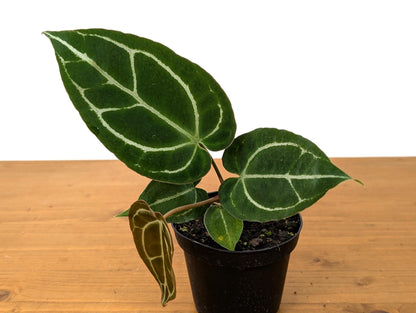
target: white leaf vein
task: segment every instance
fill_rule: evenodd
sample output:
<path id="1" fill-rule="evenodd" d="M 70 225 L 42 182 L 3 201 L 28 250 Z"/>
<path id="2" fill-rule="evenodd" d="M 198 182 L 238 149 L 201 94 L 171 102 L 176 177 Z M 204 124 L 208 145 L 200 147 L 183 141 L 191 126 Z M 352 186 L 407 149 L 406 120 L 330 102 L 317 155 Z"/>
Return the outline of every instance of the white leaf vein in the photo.
<path id="1" fill-rule="evenodd" d="M 193 187 L 180 192 L 179 192 L 173 195 L 162 198 L 158 198 L 158 199 L 151 203 L 148 203 L 150 207 L 159 205 L 170 201 L 178 198 L 189 193 L 194 191 L 194 189 Z"/>
<path id="2" fill-rule="evenodd" d="M 139 229 L 141 234 L 141 243 L 145 257 L 149 262 L 151 267 L 151 271 L 156 279 L 160 287 L 162 294 L 162 302 L 165 303 L 173 294 L 175 290 L 170 290 L 168 282 L 168 277 L 174 279 L 173 274 L 170 268 L 171 264 L 170 258 L 172 257 L 173 248 L 171 244 L 170 240 L 164 240 L 160 242 L 161 251 L 161 255 L 151 256 L 145 248 L 146 246 L 145 230 L 151 225 L 156 224 L 158 225 L 160 239 L 166 239 L 165 232 L 169 232 L 166 226 L 163 222 L 156 219 L 146 224 L 142 227 L 139 227 L 134 224 L 135 217 L 139 216 L 139 215 L 144 213 L 145 215 L 149 214 L 149 211 L 145 209 L 138 209 L 133 216 L 133 221 L 134 229 Z M 162 271 L 164 276 L 160 277 L 157 273 L 154 262 L 152 262 L 158 259 L 162 259 Z M 164 259 L 167 255 L 168 260 Z"/>
<path id="3" fill-rule="evenodd" d="M 195 147 L 192 154 L 187 162 L 181 168 L 166 170 L 162 171 L 163 173 L 172 174 L 180 172 L 188 168 L 196 154 L 199 146 L 199 115 L 195 99 L 189 87 L 169 66 L 165 64 L 154 55 L 145 51 L 133 49 L 108 37 L 102 36 L 95 34 L 88 34 L 88 36 L 95 36 L 112 43 L 125 50 L 129 53 L 134 86 L 132 91 L 124 86 L 102 68 L 92 59 L 85 53 L 81 52 L 64 40 L 49 33 L 45 33 L 52 39 L 56 40 L 62 44 L 78 57 L 80 62 L 86 62 L 95 69 L 107 80 L 107 84 L 113 85 L 136 99 L 137 103 L 126 108 L 109 108 L 101 109 L 95 106 L 85 95 L 85 88 L 80 87 L 72 78 L 71 81 L 83 99 L 98 118 L 101 124 L 112 134 L 126 144 L 133 146 L 145 152 L 150 152 L 173 151 L 189 145 L 194 145 Z M 157 110 L 145 102 L 139 95 L 137 88 L 136 75 L 134 63 L 134 57 L 136 53 L 141 53 L 152 59 L 175 79 L 185 91 L 191 102 L 194 114 L 195 126 L 195 134 L 191 134 Z M 176 130 L 188 138 L 189 142 L 177 145 L 165 147 L 158 147 L 156 148 L 141 144 L 129 139 L 117 131 L 107 123 L 103 117 L 103 113 L 113 111 L 130 109 L 139 106 L 146 109 Z M 68 72 L 67 67 L 68 62 L 63 59 L 65 58 L 60 57 L 61 64 L 65 70 L 68 77 L 71 77 Z M 80 35 L 87 36 L 87 33 Z M 136 166 L 141 166 L 137 163 Z"/>
<path id="4" fill-rule="evenodd" d="M 254 205 L 258 208 L 265 211 L 278 211 L 289 210 L 306 201 L 313 199 L 313 197 L 307 198 L 302 198 L 299 193 L 293 185 L 293 180 L 311 180 L 322 179 L 345 178 L 346 176 L 325 174 L 313 174 L 309 175 L 303 174 L 290 174 L 290 172 L 283 174 L 247 174 L 246 172 L 250 164 L 261 151 L 275 147 L 292 146 L 298 148 L 300 152 L 299 158 L 306 153 L 311 154 L 316 159 L 322 159 L 301 146 L 293 142 L 273 142 L 260 147 L 253 153 L 247 161 L 246 165 L 243 170 L 240 177 L 238 178 L 242 185 L 246 198 Z M 285 207 L 268 207 L 263 205 L 254 199 L 247 188 L 246 183 L 247 179 L 282 179 L 287 180 L 297 198 L 297 202 L 295 204 Z"/>

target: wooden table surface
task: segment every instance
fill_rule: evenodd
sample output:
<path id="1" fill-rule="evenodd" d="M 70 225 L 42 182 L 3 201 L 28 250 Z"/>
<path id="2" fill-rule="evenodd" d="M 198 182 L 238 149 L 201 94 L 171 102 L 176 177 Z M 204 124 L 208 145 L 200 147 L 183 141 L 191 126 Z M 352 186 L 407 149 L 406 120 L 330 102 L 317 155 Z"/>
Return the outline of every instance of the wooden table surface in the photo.
<path id="1" fill-rule="evenodd" d="M 177 280 L 177 299 L 161 308 L 159 287 L 147 271 L 136 253 L 127 219 L 112 217 L 130 206 L 149 181 L 128 169 L 118 161 L 44 161 L 38 162 L 0 162 L 0 312 L 133 312 L 137 313 L 168 312 L 185 313 L 196 312 L 193 306 L 182 250 L 176 246 L 174 264 Z M 303 212 L 304 225 L 299 242 L 291 257 L 280 313 L 344 312 L 349 313 L 416 313 L 416 157 L 403 158 L 337 158 L 332 160 L 350 175 L 363 181 L 365 188 L 351 181 L 343 183 L 310 208 Z M 218 188 L 216 176 L 212 173 L 200 184 L 209 190 Z"/>

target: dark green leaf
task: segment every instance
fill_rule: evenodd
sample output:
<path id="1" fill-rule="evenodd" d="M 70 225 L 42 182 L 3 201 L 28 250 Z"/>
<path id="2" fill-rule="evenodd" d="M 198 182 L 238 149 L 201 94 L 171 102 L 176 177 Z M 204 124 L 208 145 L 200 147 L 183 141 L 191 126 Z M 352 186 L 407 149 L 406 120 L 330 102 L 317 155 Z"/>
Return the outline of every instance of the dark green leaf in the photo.
<path id="1" fill-rule="evenodd" d="M 155 181 L 151 181 L 142 193 L 139 198 L 146 201 L 153 211 L 159 212 L 163 215 L 175 208 L 185 205 L 192 204 L 208 199 L 208 194 L 204 189 L 195 188 L 195 184 L 189 184 L 179 185 L 166 183 Z M 167 218 L 167 222 L 172 223 L 184 223 L 200 217 L 206 210 L 207 206 L 196 207 L 173 215 Z M 129 210 L 127 210 L 115 217 L 129 216 Z"/>
<path id="2" fill-rule="evenodd" d="M 146 188 L 140 196 L 140 199 L 145 200 L 153 210 L 159 212 L 164 215 L 164 214 L 173 209 L 184 205 L 191 204 L 208 199 L 208 195 L 206 191 L 195 187 L 194 184 L 177 185 L 173 184 L 157 182 L 158 181 L 152 181 Z M 170 223 L 183 223 L 200 217 L 206 209 L 206 206 L 203 206 L 172 215 L 166 220 Z"/>
<path id="3" fill-rule="evenodd" d="M 243 220 L 264 221 L 280 219 L 293 215 L 311 205 L 323 196 L 327 191 L 343 181 L 351 179 L 348 175 L 335 166 L 319 148 L 307 139 L 287 131 L 268 128 L 254 130 L 249 133 L 239 136 L 225 152 L 223 156 L 223 165 L 229 171 L 240 176 L 227 179 L 222 185 L 219 191 L 221 203 L 232 215 Z"/>
<path id="4" fill-rule="evenodd" d="M 199 179 L 208 172 L 212 159 L 205 148 L 216 151 L 226 148 L 233 139 L 235 132 L 235 123 L 231 105 L 226 95 L 216 81 L 205 71 L 197 65 L 179 56 L 167 47 L 147 39 L 114 31 L 99 29 L 52 32 L 44 32 L 54 46 L 63 82 L 72 101 L 87 125 L 103 144 L 128 166 L 142 175 L 161 181 L 176 183 L 190 183 Z"/>

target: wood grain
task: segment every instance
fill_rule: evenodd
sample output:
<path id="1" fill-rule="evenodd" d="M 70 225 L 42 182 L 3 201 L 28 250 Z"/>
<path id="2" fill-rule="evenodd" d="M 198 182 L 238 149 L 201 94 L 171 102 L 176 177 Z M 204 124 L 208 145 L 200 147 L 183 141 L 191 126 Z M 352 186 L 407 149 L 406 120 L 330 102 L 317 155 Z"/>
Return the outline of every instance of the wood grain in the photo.
<path id="1" fill-rule="evenodd" d="M 149 181 L 139 176 L 117 161 L 47 161 L 43 162 L 0 162 L 0 312 L 133 312 L 137 313 L 168 312 L 195 313 L 182 252 L 176 245 L 174 260 L 179 295 L 163 309 L 160 305 L 159 288 L 136 254 L 127 219 L 113 216 L 129 207 Z M 416 158 L 341 158 L 332 160 L 350 175 L 363 181 L 365 188 L 351 181 L 342 184 L 330 192 L 316 204 L 303 213 L 304 225 L 298 245 L 291 257 L 280 313 L 314 312 L 355 313 L 416 313 Z M 216 190 L 219 184 L 213 172 L 201 182 L 201 186 L 209 190 Z"/>

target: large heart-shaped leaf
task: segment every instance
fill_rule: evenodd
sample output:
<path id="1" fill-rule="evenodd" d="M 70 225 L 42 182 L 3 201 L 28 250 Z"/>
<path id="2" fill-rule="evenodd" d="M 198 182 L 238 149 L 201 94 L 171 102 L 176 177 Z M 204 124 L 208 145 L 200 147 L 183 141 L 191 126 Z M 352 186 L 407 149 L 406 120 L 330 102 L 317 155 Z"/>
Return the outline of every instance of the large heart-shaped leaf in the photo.
<path id="1" fill-rule="evenodd" d="M 162 305 L 175 298 L 176 294 L 176 282 L 172 266 L 173 248 L 172 238 L 167 224 L 163 217 L 160 213 L 152 211 L 145 201 L 139 199 L 131 207 L 129 211 L 129 221 L 135 244 L 140 256 L 159 284 L 162 294 L 161 299 Z"/>
<path id="2" fill-rule="evenodd" d="M 238 174 L 240 177 L 229 178 L 220 187 L 219 194 L 221 203 L 226 210 L 239 219 L 263 222 L 288 217 L 308 207 L 322 197 L 327 191 L 343 181 L 351 179 L 348 175 L 335 166 L 329 159 L 315 144 L 304 138 L 288 131 L 268 128 L 262 128 L 240 136 L 226 150 L 223 156 L 223 164 L 228 171 Z"/>
<path id="3" fill-rule="evenodd" d="M 214 79 L 199 66 L 179 56 L 167 47 L 147 39 L 115 31 L 99 29 L 45 32 L 54 47 L 64 85 L 73 103 L 89 128 L 107 148 L 129 167 L 141 174 L 156 180 L 177 183 L 186 183 L 196 181 L 208 172 L 212 159 L 206 149 L 217 151 L 225 148 L 232 142 L 235 132 L 235 120 L 230 103 L 225 93 Z"/>
<path id="4" fill-rule="evenodd" d="M 206 228 L 212 239 L 225 248 L 229 250 L 233 251 L 241 235 L 243 228 L 243 220 L 238 219 L 231 215 L 220 205 L 213 204 L 209 207 L 204 216 L 204 223 Z"/>

